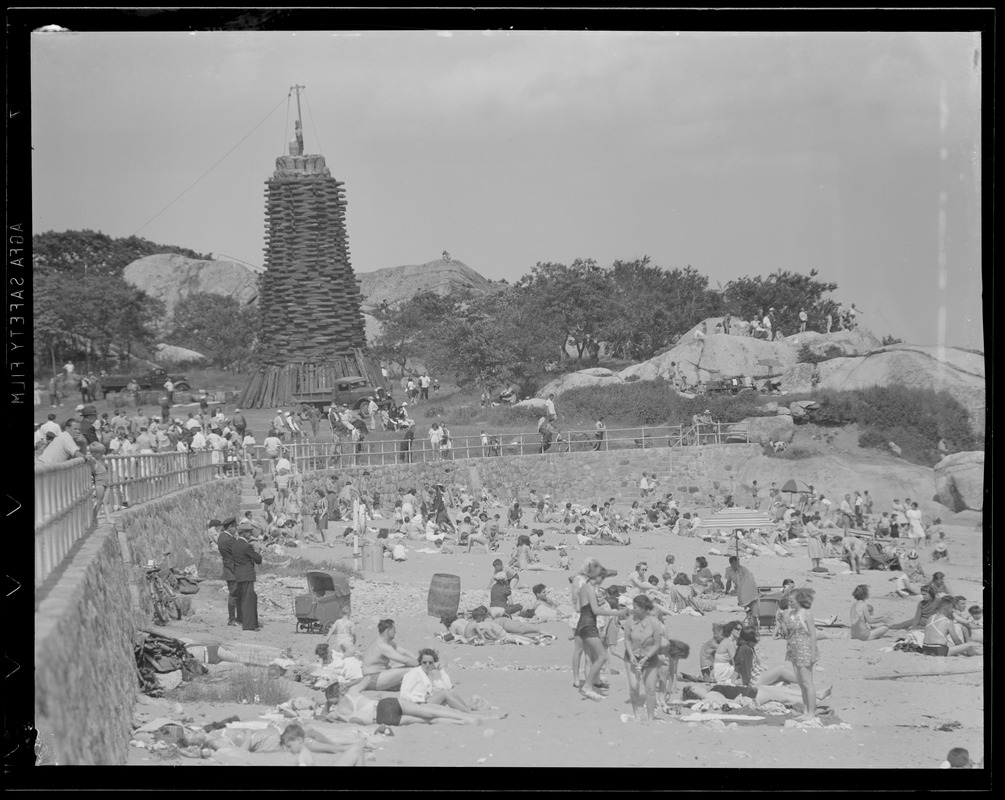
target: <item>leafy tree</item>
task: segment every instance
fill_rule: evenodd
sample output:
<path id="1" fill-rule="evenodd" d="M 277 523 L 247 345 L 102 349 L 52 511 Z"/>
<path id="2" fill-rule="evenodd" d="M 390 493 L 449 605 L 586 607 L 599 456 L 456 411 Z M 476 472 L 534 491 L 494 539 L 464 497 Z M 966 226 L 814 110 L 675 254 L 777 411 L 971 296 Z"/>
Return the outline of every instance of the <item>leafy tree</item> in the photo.
<path id="1" fill-rule="evenodd" d="M 610 299 L 613 287 L 610 274 L 599 267 L 593 259 L 576 259 L 571 265 L 549 262 L 538 262 L 530 274 L 519 281 L 515 287 L 528 290 L 525 296 L 537 313 L 548 316 L 554 321 L 556 334 L 552 346 L 560 352 L 560 361 L 567 357 L 565 346 L 571 339 L 577 350 L 577 360 L 581 362 L 587 344 L 596 339 L 612 313 Z"/>
<path id="2" fill-rule="evenodd" d="M 136 260 L 151 255 L 166 253 L 175 253 L 196 259 L 208 260 L 210 256 L 172 245 L 161 245 L 136 236 L 116 239 L 100 232 L 84 230 L 58 232 L 50 231 L 33 236 L 33 264 L 36 275 L 52 273 L 70 274 L 83 278 L 86 272 L 88 276 L 120 276 L 127 265 Z"/>
<path id="3" fill-rule="evenodd" d="M 708 279 L 689 266 L 666 271 L 656 265 L 651 265 L 649 256 L 638 261 L 615 261 L 611 271 L 612 287 L 611 310 L 600 333 L 601 337 L 617 355 L 627 358 L 648 359 L 665 350 L 681 335 L 703 319 L 721 312 L 722 301 L 718 293 L 708 290 Z"/>
<path id="4" fill-rule="evenodd" d="M 257 309 L 251 306 L 244 306 L 234 297 L 205 293 L 193 293 L 182 299 L 176 304 L 169 324 L 170 336 L 174 342 L 212 357 L 214 364 L 224 369 L 241 370 L 250 360 L 259 331 L 258 323 L 259 317 Z"/>
<path id="5" fill-rule="evenodd" d="M 837 303 L 823 295 L 838 289 L 837 284 L 815 280 L 818 272 L 814 269 L 807 275 L 780 270 L 765 277 L 743 277 L 728 283 L 724 291 L 725 310 L 734 316 L 745 320 L 759 319 L 758 315 L 772 307 L 775 309 L 774 330 L 780 330 L 787 335 L 798 330 L 800 325 L 799 315 L 800 309 L 805 309 L 810 320 L 808 327 L 823 330 L 822 321 L 828 313 L 836 313 Z"/>
<path id="6" fill-rule="evenodd" d="M 453 295 L 443 296 L 430 291 L 424 291 L 386 310 L 379 310 L 376 316 L 381 323 L 381 333 L 370 342 L 370 350 L 380 360 L 398 365 L 404 375 L 408 361 L 421 356 L 428 351 L 428 332 L 453 313 L 458 301 Z"/>

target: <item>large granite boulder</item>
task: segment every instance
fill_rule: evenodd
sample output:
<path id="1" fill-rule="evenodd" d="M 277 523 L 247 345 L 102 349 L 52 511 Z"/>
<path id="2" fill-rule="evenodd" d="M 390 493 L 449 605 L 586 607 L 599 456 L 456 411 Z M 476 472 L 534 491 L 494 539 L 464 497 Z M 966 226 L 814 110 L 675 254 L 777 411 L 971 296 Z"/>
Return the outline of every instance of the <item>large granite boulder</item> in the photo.
<path id="1" fill-rule="evenodd" d="M 882 342 L 869 331 L 862 329 L 835 331 L 829 334 L 812 331 L 788 336 L 784 341 L 798 349 L 805 345 L 813 352 L 820 355 L 824 355 L 836 348 L 845 356 L 865 355 L 883 348 Z"/>
<path id="2" fill-rule="evenodd" d="M 591 368 L 571 373 L 565 374 L 550 382 L 537 392 L 536 397 L 541 398 L 546 398 L 552 393 L 557 396 L 566 391 L 585 386 L 611 385 L 620 384 L 624 382 L 620 376 L 605 368 Z"/>
<path id="3" fill-rule="evenodd" d="M 911 387 L 947 391 L 970 411 L 972 427 L 976 430 L 983 430 L 985 425 L 986 404 L 983 356 L 954 348 L 892 346 L 866 357 L 838 358 L 817 364 L 820 389 L 852 390 L 873 386 L 901 385 Z"/>
<path id="4" fill-rule="evenodd" d="M 934 474 L 937 500 L 955 512 L 967 510 L 983 512 L 984 474 L 985 451 L 958 452 L 945 457 L 934 466 Z"/>
<path id="5" fill-rule="evenodd" d="M 671 373 L 670 364 L 675 361 L 687 383 L 744 375 L 756 378 L 770 375 L 780 375 L 795 367 L 797 360 L 797 349 L 784 342 L 769 342 L 748 337 L 720 334 L 710 334 L 702 340 L 684 338 L 672 349 L 645 362 L 631 366 L 618 373 L 623 380 L 635 375 L 644 380 L 651 380 L 661 377 L 669 380 Z"/>
<path id="6" fill-rule="evenodd" d="M 762 444 L 781 441 L 787 443 L 792 441 L 794 434 L 794 421 L 792 416 L 787 414 L 746 418 L 736 425 L 738 430 L 745 426 L 750 441 Z"/>
<path id="7" fill-rule="evenodd" d="M 175 254 L 157 254 L 138 259 L 125 267 L 123 274 L 125 281 L 165 303 L 165 320 L 169 319 L 177 302 L 182 298 L 195 293 L 207 293 L 234 297 L 243 304 L 250 304 L 256 301 L 258 294 L 258 274 L 242 265 L 228 261 L 198 260 Z"/>
<path id="8" fill-rule="evenodd" d="M 529 398 L 514 404 L 513 408 L 526 409 L 542 416 L 547 413 L 546 406 L 546 399 L 538 398 Z"/>

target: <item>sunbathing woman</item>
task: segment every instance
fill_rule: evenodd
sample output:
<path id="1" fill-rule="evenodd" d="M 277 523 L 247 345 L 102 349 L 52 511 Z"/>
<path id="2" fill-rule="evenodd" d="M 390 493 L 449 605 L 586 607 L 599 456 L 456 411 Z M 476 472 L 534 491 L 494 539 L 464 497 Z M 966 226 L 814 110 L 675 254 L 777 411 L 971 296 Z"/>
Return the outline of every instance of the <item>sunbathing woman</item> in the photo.
<path id="1" fill-rule="evenodd" d="M 517 540 L 517 546 L 514 558 L 517 568 L 522 571 L 526 570 L 539 571 L 558 571 L 559 567 L 553 567 L 543 564 L 536 560 L 532 552 L 530 536 L 521 533 Z"/>
<path id="2" fill-rule="evenodd" d="M 647 572 L 648 568 L 647 563 L 643 561 L 637 564 L 634 571 L 628 577 L 630 589 L 634 589 L 636 593 L 647 594 L 652 588 L 647 579 Z"/>
<path id="3" fill-rule="evenodd" d="M 934 614 L 938 605 L 935 590 L 931 584 L 926 584 L 920 588 L 921 599 L 912 618 L 889 626 L 889 630 L 902 630 L 924 628 Z"/>
<path id="4" fill-rule="evenodd" d="M 712 577 L 712 573 L 708 567 L 707 558 L 699 556 L 695 561 L 695 572 L 692 578 L 691 583 L 696 587 L 703 589 L 711 583 Z"/>
<path id="5" fill-rule="evenodd" d="M 732 700 L 739 696 L 749 697 L 759 704 L 770 702 L 778 702 L 789 706 L 803 704 L 802 691 L 792 686 L 772 686 L 768 685 L 742 686 L 710 684 L 691 684 L 683 687 L 682 696 L 683 700 L 696 699 L 704 699 L 711 691 L 722 695 L 728 700 Z M 832 692 L 832 686 L 817 692 L 816 697 L 818 702 L 828 699 Z"/>
<path id="6" fill-rule="evenodd" d="M 643 593 L 634 597 L 632 614 L 623 624 L 625 647 L 624 658 L 634 716 L 638 720 L 643 703 L 642 690 L 644 689 L 644 702 L 647 714 L 647 721 L 652 722 L 655 718 L 657 683 L 660 664 L 658 653 L 662 640 L 662 627 L 650 614 L 653 605 L 651 600 Z"/>
<path id="7" fill-rule="evenodd" d="M 983 655 L 983 646 L 976 642 L 963 642 L 956 632 L 952 618 L 954 602 L 952 597 L 944 597 L 939 600 L 935 613 L 926 626 L 923 647 L 923 652 L 927 655 L 934 656 Z"/>
<path id="8" fill-rule="evenodd" d="M 503 621 L 514 622 L 504 617 L 500 617 L 498 622 L 490 617 L 488 610 L 483 605 L 470 611 L 474 625 L 471 638 L 489 642 L 513 643 L 518 644 L 534 644 L 535 640 L 520 634 L 508 632 L 502 624 Z M 539 633 L 535 628 L 532 633 Z"/>
<path id="9" fill-rule="evenodd" d="M 734 683 L 735 671 L 733 661 L 742 624 L 738 621 L 734 620 L 725 624 L 722 629 L 723 638 L 717 647 L 712 666 L 712 678 L 716 683 L 725 684 L 730 684 Z"/>
<path id="10" fill-rule="evenodd" d="M 322 713 L 323 717 L 360 725 L 385 725 L 393 727 L 415 723 L 480 725 L 484 719 L 502 719 L 506 714 L 475 714 L 464 712 L 445 706 L 415 703 L 395 696 L 376 700 L 360 694 L 363 682 L 355 684 L 332 683 L 326 691 L 326 704 Z"/>
<path id="11" fill-rule="evenodd" d="M 887 635 L 891 631 L 887 626 L 873 622 L 870 618 L 870 608 L 866 602 L 869 596 L 869 587 L 865 585 L 859 585 L 854 589 L 853 594 L 854 601 L 850 612 L 851 638 L 866 641 L 881 638 Z"/>
<path id="12" fill-rule="evenodd" d="M 264 728 L 247 728 L 235 725 L 209 732 L 199 731 L 186 733 L 185 744 L 201 748 L 202 758 L 210 758 L 218 751 L 235 750 L 253 753 L 264 752 L 276 752 L 284 749 L 298 756 L 299 764 L 304 765 L 312 763 L 309 752 L 341 754 L 340 758 L 335 762 L 335 766 L 364 766 L 364 744 L 358 731 L 321 731 L 315 727 L 291 723 L 283 730 L 272 724 Z"/>

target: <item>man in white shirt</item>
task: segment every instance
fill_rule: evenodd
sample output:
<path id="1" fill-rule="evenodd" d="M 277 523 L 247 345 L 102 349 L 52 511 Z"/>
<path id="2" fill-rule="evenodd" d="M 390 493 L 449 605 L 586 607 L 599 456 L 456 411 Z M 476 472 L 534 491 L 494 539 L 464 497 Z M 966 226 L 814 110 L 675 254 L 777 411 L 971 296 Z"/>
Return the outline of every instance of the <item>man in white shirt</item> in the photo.
<path id="1" fill-rule="evenodd" d="M 762 318 L 762 326 L 766 332 L 766 339 L 770 342 L 773 338 L 773 321 L 771 317 L 771 312 L 774 310 L 769 308 L 769 312 Z"/>
<path id="2" fill-rule="evenodd" d="M 201 423 L 199 419 L 195 417 L 194 412 L 189 411 L 188 414 L 188 418 L 185 423 L 186 430 L 190 430 L 201 428 Z"/>
<path id="3" fill-rule="evenodd" d="M 56 415 L 51 413 L 48 416 L 47 421 L 40 426 L 40 429 L 43 439 L 46 433 L 51 433 L 55 436 L 58 436 L 63 431 L 56 421 Z"/>
<path id="4" fill-rule="evenodd" d="M 425 371 L 419 380 L 421 399 L 428 400 L 429 398 L 428 392 L 431 384 L 431 380 Z"/>
<path id="5" fill-rule="evenodd" d="M 419 666 L 412 669 L 403 676 L 398 698 L 411 701 L 418 704 L 446 705 L 457 710 L 470 713 L 471 709 L 463 700 L 452 691 L 453 685 L 446 672 L 438 668 L 439 658 L 437 652 L 427 648 L 419 651 L 418 656 Z"/>
<path id="6" fill-rule="evenodd" d="M 286 428 L 285 420 L 282 409 L 277 409 L 276 414 L 272 421 L 272 427 L 275 431 L 278 438 L 283 439 L 285 434 Z"/>
<path id="7" fill-rule="evenodd" d="M 200 452 L 205 450 L 207 446 L 207 441 L 201 429 L 196 429 L 191 442 L 190 448 L 192 452 Z"/>
<path id="8" fill-rule="evenodd" d="M 550 394 L 546 402 L 546 408 L 548 419 L 554 421 L 557 417 L 557 415 L 554 400 L 554 394 Z"/>
<path id="9" fill-rule="evenodd" d="M 804 333 L 806 331 L 806 327 L 808 319 L 807 313 L 805 309 L 801 309 L 799 313 L 800 327 L 800 333 Z"/>
<path id="10" fill-rule="evenodd" d="M 38 459 L 39 464 L 58 464 L 79 457 L 87 457 L 76 437 L 79 433 L 79 420 L 72 418 L 65 423 L 64 428 L 46 447 Z"/>
<path id="11" fill-rule="evenodd" d="M 292 471 L 292 466 L 284 451 L 280 451 L 280 455 L 276 463 L 276 471 L 277 473 L 283 470 Z"/>

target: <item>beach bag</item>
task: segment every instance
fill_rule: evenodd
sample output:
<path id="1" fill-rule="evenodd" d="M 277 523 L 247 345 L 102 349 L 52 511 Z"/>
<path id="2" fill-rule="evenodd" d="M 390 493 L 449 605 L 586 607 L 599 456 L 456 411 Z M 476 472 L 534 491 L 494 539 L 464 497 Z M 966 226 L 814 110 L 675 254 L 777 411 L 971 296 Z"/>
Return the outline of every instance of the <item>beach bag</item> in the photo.
<path id="1" fill-rule="evenodd" d="M 193 595 L 199 592 L 201 579 L 195 579 L 185 576 L 178 576 L 178 590 L 180 594 Z"/>

